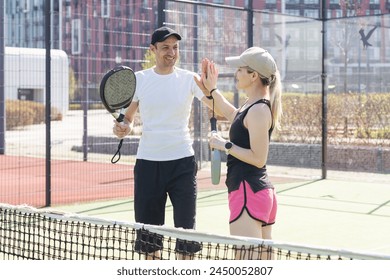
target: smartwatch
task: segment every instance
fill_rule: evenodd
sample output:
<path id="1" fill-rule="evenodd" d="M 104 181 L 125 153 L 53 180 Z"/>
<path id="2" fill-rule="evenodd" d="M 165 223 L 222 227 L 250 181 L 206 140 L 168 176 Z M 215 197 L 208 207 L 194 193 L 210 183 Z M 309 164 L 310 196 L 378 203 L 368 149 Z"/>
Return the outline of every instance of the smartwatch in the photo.
<path id="1" fill-rule="evenodd" d="M 233 146 L 233 143 L 229 141 L 228 140 L 225 144 L 225 153 L 228 155 L 230 151 L 230 150 Z"/>

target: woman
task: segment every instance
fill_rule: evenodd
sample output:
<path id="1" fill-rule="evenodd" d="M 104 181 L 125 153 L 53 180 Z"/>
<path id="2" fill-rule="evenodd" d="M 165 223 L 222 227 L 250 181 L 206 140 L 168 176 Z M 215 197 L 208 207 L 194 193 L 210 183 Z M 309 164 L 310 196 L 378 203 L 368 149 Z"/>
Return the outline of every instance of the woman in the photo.
<path id="1" fill-rule="evenodd" d="M 243 106 L 236 108 L 225 99 L 217 88 L 218 70 L 213 62 L 207 59 L 202 60 L 202 72 L 201 79 L 196 82 L 203 92 L 210 92 L 209 97 L 214 99 L 216 112 L 224 116 L 231 124 L 228 141 L 217 135 L 211 135 L 209 142 L 211 148 L 223 150 L 228 154 L 227 161 L 227 176 L 226 183 L 228 191 L 230 214 L 230 234 L 235 235 L 266 239 L 271 239 L 272 226 L 275 222 L 277 207 L 276 197 L 274 188 L 267 175 L 266 167 L 270 138 L 274 127 L 279 128 L 280 117 L 282 112 L 281 105 L 281 86 L 280 75 L 273 57 L 264 49 L 257 47 L 252 47 L 243 52 L 239 57 L 226 57 L 226 62 L 231 66 L 238 68 L 235 75 L 237 89 L 247 93 L 247 100 Z M 265 258 L 271 258 L 272 253 L 262 257 L 260 252 L 244 252 L 247 250 L 238 250 L 236 257 L 242 259 Z"/>

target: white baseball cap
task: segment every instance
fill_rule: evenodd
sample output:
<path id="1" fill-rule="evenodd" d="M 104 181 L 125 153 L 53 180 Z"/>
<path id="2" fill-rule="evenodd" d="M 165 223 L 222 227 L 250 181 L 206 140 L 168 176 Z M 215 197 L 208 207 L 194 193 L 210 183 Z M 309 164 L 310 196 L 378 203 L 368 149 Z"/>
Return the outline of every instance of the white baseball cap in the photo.
<path id="1" fill-rule="evenodd" d="M 225 58 L 226 61 L 230 66 L 238 68 L 243 67 L 249 67 L 257 72 L 262 76 L 269 78 L 277 72 L 277 66 L 274 59 L 268 51 L 263 49 L 259 47 L 251 47 L 244 51 L 240 56 L 228 57 Z"/>

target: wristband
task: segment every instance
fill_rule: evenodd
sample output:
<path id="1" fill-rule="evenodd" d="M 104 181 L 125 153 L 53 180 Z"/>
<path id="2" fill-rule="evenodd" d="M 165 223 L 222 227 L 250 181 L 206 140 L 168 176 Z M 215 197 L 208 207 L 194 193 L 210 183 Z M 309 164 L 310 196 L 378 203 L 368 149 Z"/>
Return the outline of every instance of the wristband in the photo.
<path id="1" fill-rule="evenodd" d="M 209 96 L 205 96 L 210 100 L 214 99 L 213 98 L 212 93 L 218 89 L 216 88 L 215 88 L 210 91 L 210 95 Z"/>
<path id="2" fill-rule="evenodd" d="M 210 94 L 212 97 L 212 93 L 218 89 L 219 88 L 215 88 L 210 91 Z"/>

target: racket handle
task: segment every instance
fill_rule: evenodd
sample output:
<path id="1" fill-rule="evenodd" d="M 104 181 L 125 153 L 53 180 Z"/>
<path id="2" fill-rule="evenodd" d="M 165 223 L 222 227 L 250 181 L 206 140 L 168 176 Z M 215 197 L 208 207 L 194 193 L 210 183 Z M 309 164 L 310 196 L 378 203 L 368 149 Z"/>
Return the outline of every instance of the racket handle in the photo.
<path id="1" fill-rule="evenodd" d="M 124 107 L 126 108 L 122 108 L 120 111 L 120 113 L 117 119 L 116 120 L 120 123 L 121 121 L 122 123 L 124 119 L 127 111 L 128 107 Z"/>
<path id="2" fill-rule="evenodd" d="M 211 156 L 211 180 L 213 185 L 217 185 L 220 183 L 221 167 L 221 156 L 220 151 L 215 149 L 215 150 L 212 151 Z"/>
<path id="3" fill-rule="evenodd" d="M 214 117 L 212 117 L 211 119 L 210 117 L 211 131 L 217 131 L 217 127 L 216 122 L 217 124 L 217 119 Z"/>
<path id="4" fill-rule="evenodd" d="M 116 120 L 120 123 L 121 122 L 123 122 L 125 115 L 121 113 Z"/>
<path id="5" fill-rule="evenodd" d="M 211 176 L 212 184 L 217 186 L 220 182 L 221 166 L 221 156 L 220 151 L 216 149 L 212 149 L 211 154 Z M 215 117 L 211 117 L 213 118 L 210 118 L 211 129 L 211 133 L 213 134 L 217 134 L 217 125 L 216 127 L 217 120 Z"/>

